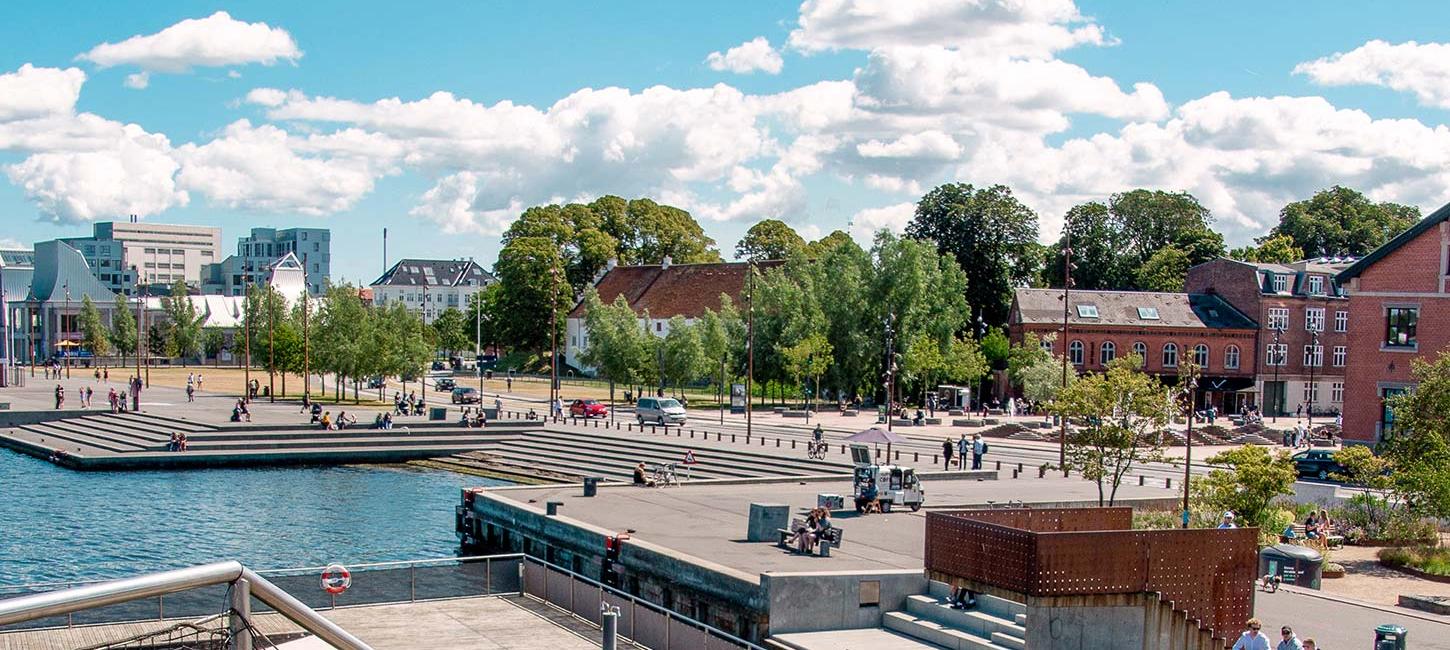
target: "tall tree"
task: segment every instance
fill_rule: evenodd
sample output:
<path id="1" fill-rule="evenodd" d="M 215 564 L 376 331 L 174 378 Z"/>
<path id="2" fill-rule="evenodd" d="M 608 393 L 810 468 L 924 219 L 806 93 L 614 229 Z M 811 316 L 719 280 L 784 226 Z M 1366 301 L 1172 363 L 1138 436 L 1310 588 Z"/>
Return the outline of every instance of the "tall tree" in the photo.
<path id="1" fill-rule="evenodd" d="M 162 308 L 168 320 L 165 326 L 165 346 L 168 356 L 179 357 L 183 359 L 201 354 L 201 328 L 204 317 L 198 314 L 198 310 L 189 298 L 188 288 L 184 281 L 178 279 L 171 288 L 170 295 L 162 297 Z"/>
<path id="2" fill-rule="evenodd" d="M 1271 451 L 1255 445 L 1247 445 L 1219 453 L 1207 459 L 1206 463 L 1219 467 L 1194 482 L 1193 489 L 1198 504 L 1212 512 L 1234 512 L 1241 526 L 1261 526 L 1266 523 L 1269 507 L 1274 498 L 1292 493 L 1297 474 L 1294 462 L 1285 451 Z"/>
<path id="3" fill-rule="evenodd" d="M 439 314 L 432 324 L 440 348 L 451 355 L 464 349 L 472 341 L 475 330 L 475 323 L 471 321 L 465 321 L 464 314 L 456 308 L 450 307 Z"/>
<path id="4" fill-rule="evenodd" d="M 1261 240 L 1257 246 L 1248 246 L 1237 248 L 1229 252 L 1229 257 L 1238 260 L 1248 262 L 1288 264 L 1305 258 L 1304 252 L 1294 242 L 1293 238 L 1286 235 L 1275 235 Z"/>
<path id="5" fill-rule="evenodd" d="M 1393 464 L 1392 489 L 1420 516 L 1444 518 L 1450 515 L 1450 352 L 1442 351 L 1431 360 L 1416 359 L 1412 361 L 1412 374 L 1418 383 L 1413 390 L 1389 400 L 1395 417 L 1395 431 L 1382 442 L 1385 454 Z"/>
<path id="6" fill-rule="evenodd" d="M 586 288 L 584 302 L 584 324 L 583 351 L 579 360 L 610 380 L 612 402 L 614 384 L 637 385 L 643 381 L 642 367 L 654 360 L 645 357 L 650 335 L 641 325 L 639 316 L 634 313 L 623 295 L 618 295 L 612 304 L 603 303 L 593 286 Z"/>
<path id="7" fill-rule="evenodd" d="M 1191 264 L 1188 254 L 1174 246 L 1168 246 L 1160 249 L 1147 259 L 1136 271 L 1136 286 L 1143 291 L 1179 292 L 1184 290 L 1186 276 Z"/>
<path id="8" fill-rule="evenodd" d="M 786 259 L 798 252 L 806 249 L 807 245 L 804 239 L 790 226 L 780 220 L 766 219 L 753 224 L 736 246 L 735 252 L 736 258 L 754 260 L 767 260 Z"/>
<path id="9" fill-rule="evenodd" d="M 497 325 L 502 343 L 511 348 L 540 352 L 549 350 L 552 327 L 561 327 L 563 320 L 561 312 L 572 305 L 572 288 L 562 274 L 564 270 L 559 248 L 549 238 L 532 236 L 512 239 L 501 251 L 494 269 L 502 287 L 498 297 L 499 312 L 504 316 Z M 561 274 L 556 284 L 556 274 Z"/>
<path id="10" fill-rule="evenodd" d="M 672 384 L 678 392 L 684 385 L 709 371 L 702 343 L 696 325 L 688 322 L 681 316 L 676 315 L 668 321 L 669 331 L 661 343 L 662 371 L 666 382 Z"/>
<path id="11" fill-rule="evenodd" d="M 838 247 L 848 244 L 855 245 L 855 240 L 847 233 L 841 230 L 836 230 L 814 242 L 809 243 L 806 247 L 806 255 L 814 259 L 822 257 Z"/>
<path id="12" fill-rule="evenodd" d="M 815 383 L 814 395 L 818 400 L 820 395 L 820 378 L 832 362 L 832 346 L 823 334 L 813 333 L 781 351 L 786 360 L 786 364 L 791 374 L 800 382 L 813 379 Z M 807 409 L 811 408 L 808 400 Z"/>
<path id="13" fill-rule="evenodd" d="M 953 183 L 939 186 L 927 193 L 918 203 L 915 214 L 906 231 L 910 237 L 933 240 L 942 252 L 952 255 L 966 274 L 965 296 L 973 314 L 980 314 L 992 325 L 1006 323 L 1013 287 L 1027 284 L 1039 275 L 1040 251 L 1036 246 L 1037 218 L 1035 213 L 1015 198 L 1009 188 L 1000 185 L 979 189 L 969 184 Z"/>
<path id="14" fill-rule="evenodd" d="M 469 344 L 475 345 L 480 350 L 499 342 L 499 328 L 505 317 L 500 311 L 499 300 L 503 287 L 500 283 L 494 283 L 471 295 L 463 317 L 463 327 Z"/>
<path id="15" fill-rule="evenodd" d="M 1131 286 L 1133 269 L 1127 265 L 1124 253 L 1121 221 L 1101 202 L 1089 202 L 1073 206 L 1067 213 L 1064 223 L 1065 234 L 1052 248 L 1051 259 L 1044 270 L 1048 283 L 1053 286 L 1062 286 L 1064 266 L 1063 251 L 1071 238 L 1074 287 L 1087 290 L 1100 289 L 1121 289 Z"/>
<path id="16" fill-rule="evenodd" d="M 124 357 L 137 352 L 137 325 L 126 297 L 122 294 L 116 294 L 111 322 L 110 343 L 123 358 L 123 366 L 126 362 Z"/>
<path id="17" fill-rule="evenodd" d="M 226 348 L 226 338 L 221 328 L 215 327 L 204 328 L 202 337 L 203 343 L 203 349 L 205 356 L 217 361 L 220 355 Z"/>
<path id="18" fill-rule="evenodd" d="M 1069 468 L 1078 470 L 1084 478 L 1096 482 L 1099 506 L 1114 504 L 1117 492 L 1124 478 L 1137 465 L 1164 460 L 1162 431 L 1172 419 L 1173 405 L 1162 397 L 1166 390 L 1159 380 L 1140 371 L 1141 359 L 1131 355 L 1112 361 L 1105 373 L 1087 373 L 1053 399 L 1053 413 L 1083 423 L 1068 437 L 1066 455 Z"/>
<path id="19" fill-rule="evenodd" d="M 99 311 L 88 295 L 83 296 L 81 308 L 79 315 L 79 327 L 82 334 L 82 343 L 96 358 L 108 355 L 110 346 L 109 333 Z M 126 316 L 126 312 L 122 312 L 122 319 Z"/>
<path id="20" fill-rule="evenodd" d="M 1212 214 L 1194 196 L 1186 192 L 1170 192 L 1159 190 L 1137 189 L 1113 195 L 1109 202 L 1109 209 L 1123 228 L 1118 240 L 1128 256 L 1128 268 L 1136 268 L 1163 247 L 1177 243 L 1184 234 L 1211 230 Z"/>
<path id="21" fill-rule="evenodd" d="M 1418 208 L 1389 202 L 1374 203 L 1358 191 L 1337 185 L 1316 193 L 1309 199 L 1288 204 L 1280 211 L 1280 221 L 1264 240 L 1287 235 L 1306 257 L 1346 255 L 1363 256 L 1413 226 L 1422 217 Z"/>

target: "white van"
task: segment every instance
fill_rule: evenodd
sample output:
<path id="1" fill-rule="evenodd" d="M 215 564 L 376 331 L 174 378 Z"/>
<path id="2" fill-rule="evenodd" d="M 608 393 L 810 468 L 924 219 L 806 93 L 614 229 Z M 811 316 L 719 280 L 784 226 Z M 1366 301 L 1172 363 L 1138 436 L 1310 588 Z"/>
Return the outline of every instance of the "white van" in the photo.
<path id="1" fill-rule="evenodd" d="M 642 425 L 648 421 L 660 425 L 684 425 L 687 420 L 686 411 L 679 401 L 672 398 L 654 397 L 643 397 L 638 400 L 636 407 L 637 421 Z"/>

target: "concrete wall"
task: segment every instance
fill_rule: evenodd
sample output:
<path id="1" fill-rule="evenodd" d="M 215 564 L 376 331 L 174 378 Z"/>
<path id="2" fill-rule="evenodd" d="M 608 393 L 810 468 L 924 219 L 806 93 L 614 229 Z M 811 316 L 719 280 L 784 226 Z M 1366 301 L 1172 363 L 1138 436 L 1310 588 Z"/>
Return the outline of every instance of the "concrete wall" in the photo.
<path id="1" fill-rule="evenodd" d="M 907 596 L 926 593 L 928 584 L 924 573 L 918 569 L 878 572 L 767 573 L 762 575 L 762 586 L 769 600 L 769 625 L 771 634 L 838 629 L 872 628 L 880 625 L 883 612 L 905 609 Z M 862 588 L 864 582 L 873 582 L 880 586 L 878 603 L 874 605 L 861 605 Z"/>
<path id="2" fill-rule="evenodd" d="M 1092 650 L 1111 647 L 1116 650 L 1222 650 L 1224 644 L 1211 638 L 1209 631 L 1188 620 L 1184 612 L 1174 610 L 1171 602 L 1162 600 L 1158 593 L 1137 593 L 1133 594 L 1106 594 L 1028 598 L 1025 646 L 1034 650 Z"/>

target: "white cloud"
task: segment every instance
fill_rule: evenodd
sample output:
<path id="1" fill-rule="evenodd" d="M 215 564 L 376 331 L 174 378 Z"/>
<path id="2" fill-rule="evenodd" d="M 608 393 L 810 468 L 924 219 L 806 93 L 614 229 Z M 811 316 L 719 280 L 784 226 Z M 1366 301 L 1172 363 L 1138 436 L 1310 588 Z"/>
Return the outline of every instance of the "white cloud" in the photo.
<path id="1" fill-rule="evenodd" d="M 0 238 L 0 249 L 8 249 L 12 250 L 17 249 L 25 249 L 30 248 L 19 241 L 19 240 L 9 237 Z"/>
<path id="2" fill-rule="evenodd" d="M 1450 44 L 1406 42 L 1401 44 L 1392 44 L 1382 40 L 1372 40 L 1353 50 L 1299 64 L 1294 69 L 1294 73 L 1307 75 L 1318 84 L 1330 86 L 1361 85 L 1380 86 L 1403 92 L 1412 92 L 1423 105 L 1450 108 Z"/>
<path id="3" fill-rule="evenodd" d="M 860 210 L 852 217 L 849 234 L 864 246 L 869 246 L 879 230 L 888 230 L 897 234 L 902 233 L 915 214 L 915 203 L 904 202 L 877 208 L 871 208 Z"/>
<path id="4" fill-rule="evenodd" d="M 1112 42 L 1104 34 L 1102 28 L 1080 14 L 1073 0 L 915 0 L 908 2 L 896 0 L 805 0 L 799 9 L 798 28 L 790 33 L 788 44 L 805 52 L 846 49 L 868 50 L 889 47 L 937 45 L 972 53 L 1000 57 L 1040 57 L 1081 44 L 1102 45 Z"/>
<path id="5" fill-rule="evenodd" d="M 709 54 L 705 61 L 712 70 L 727 71 L 739 74 L 748 74 L 758 70 L 774 75 L 780 73 L 783 68 L 783 58 L 778 54 L 765 37 L 761 36 L 729 49 L 723 54 L 717 51 Z"/>
<path id="6" fill-rule="evenodd" d="M 938 160 L 952 160 L 958 158 L 964 149 L 949 135 L 940 131 L 931 130 L 919 133 L 909 133 L 893 141 L 885 142 L 873 139 L 857 145 L 857 152 L 862 156 L 868 158 L 912 158 Z"/>
<path id="7" fill-rule="evenodd" d="M 125 78 L 124 85 L 129 88 L 136 89 L 146 89 L 149 85 L 149 72 L 143 71 L 142 72 L 131 74 Z"/>
<path id="8" fill-rule="evenodd" d="M 923 187 L 918 181 L 905 179 L 897 176 L 878 174 L 869 174 L 864 177 L 863 182 L 867 187 L 891 193 L 899 193 L 917 195 L 922 194 Z"/>
<path id="9" fill-rule="evenodd" d="M 94 63 L 102 68 L 133 64 L 145 71 L 162 72 L 184 72 L 194 67 L 214 67 L 254 63 L 271 65 L 280 60 L 294 62 L 304 55 L 286 29 L 269 26 L 262 22 L 249 23 L 233 19 L 226 11 L 219 11 L 205 18 L 183 20 L 154 34 L 134 36 L 119 43 L 103 43 L 76 58 Z"/>
<path id="10" fill-rule="evenodd" d="M 250 90 L 245 97 L 246 102 L 270 108 L 281 106 L 287 99 L 287 93 L 279 89 L 262 87 Z"/>
<path id="11" fill-rule="evenodd" d="M 0 74 L 0 123 L 17 120 L 67 114 L 73 110 L 86 77 L 84 72 L 76 68 L 59 69 L 55 68 L 38 68 L 26 62 L 17 71 Z"/>
<path id="12" fill-rule="evenodd" d="M 152 215 L 188 203 L 186 191 L 178 189 L 174 180 L 177 164 L 170 154 L 170 146 L 164 136 L 146 133 L 134 124 L 118 128 L 117 137 L 105 146 L 83 151 L 58 150 L 32 154 L 21 162 L 4 167 L 7 175 L 52 221 L 89 221 L 119 217 L 126 214 Z"/>

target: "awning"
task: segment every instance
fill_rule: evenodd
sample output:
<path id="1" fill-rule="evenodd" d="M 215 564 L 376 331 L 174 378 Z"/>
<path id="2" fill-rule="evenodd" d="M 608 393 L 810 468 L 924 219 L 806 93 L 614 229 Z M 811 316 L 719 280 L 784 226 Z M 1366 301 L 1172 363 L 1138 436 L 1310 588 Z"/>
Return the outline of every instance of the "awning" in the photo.
<path id="1" fill-rule="evenodd" d="M 1217 377 L 1207 376 L 1200 379 L 1199 386 L 1201 390 L 1220 392 L 1234 392 L 1253 389 L 1256 381 L 1251 377 Z"/>

